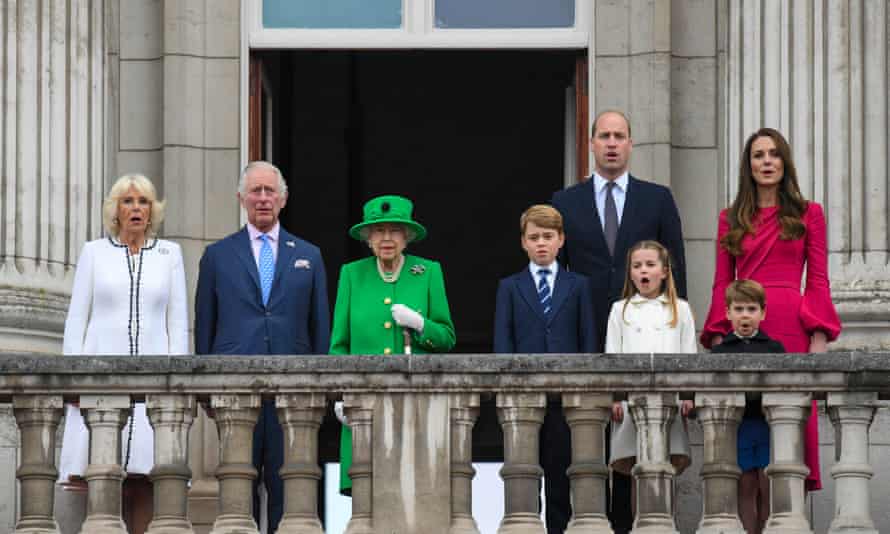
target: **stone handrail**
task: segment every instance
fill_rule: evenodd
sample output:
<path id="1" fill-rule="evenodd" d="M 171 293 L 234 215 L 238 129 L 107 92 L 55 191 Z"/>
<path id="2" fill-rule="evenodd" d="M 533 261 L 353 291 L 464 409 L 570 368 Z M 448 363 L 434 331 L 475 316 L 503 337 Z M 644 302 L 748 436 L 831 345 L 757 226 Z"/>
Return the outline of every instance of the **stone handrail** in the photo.
<path id="1" fill-rule="evenodd" d="M 151 474 L 158 496 L 149 533 L 193 533 L 187 516 L 188 432 L 200 400 L 212 405 L 220 438 L 220 509 L 213 534 L 257 532 L 250 510 L 252 481 L 257 475 L 251 464 L 252 431 L 262 399 L 274 399 L 285 436 L 285 514 L 278 533 L 321 534 L 314 491 L 319 477 L 317 435 L 330 400 L 342 397 L 353 432 L 353 514 L 347 534 L 382 532 L 477 534 L 470 507 L 472 428 L 479 412 L 480 396 L 494 396 L 504 439 L 505 515 L 499 533 L 544 533 L 537 511 L 538 434 L 549 396 L 559 395 L 572 433 L 572 483 L 574 514 L 568 533 L 612 533 L 605 516 L 605 485 L 608 474 L 602 438 L 614 399 L 627 397 L 640 440 L 634 476 L 638 487 L 635 532 L 674 533 L 673 470 L 668 457 L 670 421 L 676 416 L 678 396 L 695 399 L 704 438 L 704 502 L 699 534 L 743 533 L 736 508 L 736 432 L 748 392 L 760 392 L 774 443 L 768 474 L 774 489 L 767 534 L 812 532 L 804 511 L 803 429 L 813 398 L 824 398 L 839 436 L 837 462 L 830 472 L 837 482 L 837 512 L 830 532 L 875 532 L 868 507 L 868 431 L 879 399 L 890 398 L 890 355 L 878 353 L 833 353 L 806 355 L 424 355 L 400 357 L 360 356 L 303 356 L 47 357 L 0 356 L 0 401 L 11 402 L 21 433 L 21 513 L 16 534 L 59 532 L 52 515 L 55 435 L 65 401 L 78 400 L 91 433 L 90 464 L 85 474 L 90 494 L 83 534 L 126 532 L 120 517 L 120 430 L 127 419 L 131 400 L 145 401 L 155 433 L 155 466 Z M 410 471 L 410 481 L 433 479 L 429 490 L 375 487 Z M 411 435 L 412 450 L 393 449 L 394 430 Z"/>

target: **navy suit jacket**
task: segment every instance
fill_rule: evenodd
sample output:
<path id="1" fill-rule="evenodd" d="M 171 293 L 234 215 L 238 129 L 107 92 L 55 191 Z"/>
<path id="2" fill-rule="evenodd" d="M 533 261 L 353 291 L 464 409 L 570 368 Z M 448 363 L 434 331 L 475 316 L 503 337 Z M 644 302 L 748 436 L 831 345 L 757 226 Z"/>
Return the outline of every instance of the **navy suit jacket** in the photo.
<path id="1" fill-rule="evenodd" d="M 673 273 L 679 296 L 686 299 L 686 279 L 685 256 L 679 213 L 670 190 L 666 187 L 629 176 L 627 191 L 616 243 L 614 257 L 609 253 L 595 201 L 593 182 L 589 180 L 554 193 L 551 204 L 562 214 L 564 220 L 565 242 L 560 255 L 560 263 L 572 271 L 589 276 L 593 296 L 593 305 L 598 335 L 597 352 L 604 349 L 607 320 L 612 303 L 620 299 L 625 277 L 627 250 L 641 240 L 657 240 L 669 250 L 673 264 Z"/>
<path id="2" fill-rule="evenodd" d="M 325 270 L 320 251 L 317 247 L 296 237 L 280 228 L 274 278 L 268 304 L 263 306 L 258 269 L 250 245 L 247 227 L 207 247 L 201 259 L 195 302 L 195 346 L 197 354 L 327 354 L 329 350 L 330 322 Z"/>
<path id="3" fill-rule="evenodd" d="M 595 352 L 596 333 L 591 302 L 590 287 L 586 277 L 560 268 L 557 272 L 550 313 L 545 319 L 539 299 L 535 282 L 528 268 L 501 280 L 497 294 L 494 342 L 494 353 L 584 353 Z"/>

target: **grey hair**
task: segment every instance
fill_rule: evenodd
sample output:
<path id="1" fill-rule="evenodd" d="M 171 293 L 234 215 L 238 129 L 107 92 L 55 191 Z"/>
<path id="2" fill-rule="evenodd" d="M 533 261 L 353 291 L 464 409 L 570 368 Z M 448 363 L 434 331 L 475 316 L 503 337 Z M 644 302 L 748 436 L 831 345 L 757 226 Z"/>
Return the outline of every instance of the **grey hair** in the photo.
<path id="1" fill-rule="evenodd" d="M 248 163 L 244 168 L 240 176 L 238 187 L 238 191 L 242 196 L 246 194 L 246 190 L 247 178 L 250 172 L 255 169 L 260 168 L 271 170 L 275 173 L 278 179 L 278 183 L 279 191 L 282 195 L 286 195 L 288 190 L 287 184 L 279 168 L 273 164 L 269 162 L 261 160 L 257 160 Z"/>

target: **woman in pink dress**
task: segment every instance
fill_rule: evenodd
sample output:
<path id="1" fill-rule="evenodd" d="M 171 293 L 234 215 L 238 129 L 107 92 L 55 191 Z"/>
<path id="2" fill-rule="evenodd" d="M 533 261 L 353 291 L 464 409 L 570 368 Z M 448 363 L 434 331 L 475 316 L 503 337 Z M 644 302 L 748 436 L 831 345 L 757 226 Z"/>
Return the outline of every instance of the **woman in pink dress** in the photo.
<path id="1" fill-rule="evenodd" d="M 822 207 L 805 199 L 800 192 L 789 145 L 779 131 L 763 127 L 749 137 L 741 157 L 738 192 L 731 206 L 721 212 L 719 218 L 716 268 L 710 310 L 701 335 L 701 342 L 707 348 L 720 343 L 731 328 L 725 312 L 725 288 L 734 279 L 753 279 L 765 287 L 767 298 L 767 316 L 760 326 L 766 334 L 782 343 L 787 351 L 792 353 L 825 352 L 826 344 L 839 336 L 841 325 L 831 298 L 827 264 L 826 224 Z M 811 470 L 805 485 L 809 491 L 821 489 L 818 443 L 818 421 L 816 405 L 813 400 L 813 409 L 805 430 L 805 462 Z M 807 276 L 802 284 L 804 268 Z"/>

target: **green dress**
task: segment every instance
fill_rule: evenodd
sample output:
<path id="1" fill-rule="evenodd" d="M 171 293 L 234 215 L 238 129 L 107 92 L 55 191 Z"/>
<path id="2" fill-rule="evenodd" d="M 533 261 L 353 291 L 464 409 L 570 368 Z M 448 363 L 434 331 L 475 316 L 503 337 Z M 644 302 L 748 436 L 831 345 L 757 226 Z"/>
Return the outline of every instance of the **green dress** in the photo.
<path id="1" fill-rule="evenodd" d="M 446 352 L 452 349 L 455 343 L 455 335 L 446 295 L 441 267 L 438 262 L 405 254 L 405 261 L 397 282 L 383 282 L 377 268 L 377 260 L 374 256 L 346 264 L 341 268 L 332 328 L 330 353 L 336 355 L 404 354 L 403 330 L 392 319 L 391 308 L 392 304 L 402 304 L 420 313 L 425 319 L 422 335 L 412 331 L 412 352 L 416 354 Z M 343 425 L 341 435 L 341 492 L 351 490 L 351 480 L 347 474 L 352 462 L 351 431 L 349 427 Z"/>

